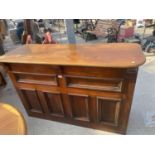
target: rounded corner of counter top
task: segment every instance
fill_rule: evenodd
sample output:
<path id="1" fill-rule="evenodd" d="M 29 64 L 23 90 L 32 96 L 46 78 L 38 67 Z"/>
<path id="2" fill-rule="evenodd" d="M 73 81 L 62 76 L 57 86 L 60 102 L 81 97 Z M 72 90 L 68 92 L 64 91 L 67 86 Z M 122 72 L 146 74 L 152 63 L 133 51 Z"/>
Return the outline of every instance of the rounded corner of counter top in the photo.
<path id="1" fill-rule="evenodd" d="M 11 51 L 10 53 L 0 56 L 0 63 L 16 63 L 31 64 L 54 65 L 83 66 L 88 66 L 115 68 L 127 68 L 138 67 L 142 65 L 146 62 L 146 58 L 142 51 L 141 47 L 139 44 L 131 43 L 111 43 L 114 45 L 108 44 L 97 44 L 93 45 L 93 49 L 91 45 L 75 45 L 79 47 L 80 48 L 73 49 L 73 51 L 72 52 L 70 48 L 67 47 L 70 45 L 59 45 L 59 47 L 55 46 L 44 45 L 44 48 L 38 48 L 42 45 L 34 45 L 34 44 L 30 46 L 28 45 L 24 45 Z M 109 60 L 110 57 L 113 57 L 110 59 L 118 59 L 118 61 L 115 61 Z M 123 56 L 124 57 L 119 58 L 118 54 Z M 26 48 L 28 47 L 33 47 L 32 49 Z M 115 49 L 111 48 L 115 45 Z M 95 57 L 98 59 L 94 60 L 94 58 Z M 125 48 L 125 52 L 124 54 L 124 50 Z M 60 59 L 62 60 L 60 63 Z M 57 52 L 53 51 L 56 50 Z M 130 53 L 131 50 L 131 55 Z M 114 53 L 119 53 L 117 54 Z M 102 58 L 100 57 L 103 56 Z"/>
<path id="2" fill-rule="evenodd" d="M 142 56 L 141 61 L 136 65 L 139 66 L 143 66 L 141 65 L 145 64 L 146 60 L 146 56 L 142 53 Z M 142 52 L 142 51 L 141 50 L 141 52 Z"/>

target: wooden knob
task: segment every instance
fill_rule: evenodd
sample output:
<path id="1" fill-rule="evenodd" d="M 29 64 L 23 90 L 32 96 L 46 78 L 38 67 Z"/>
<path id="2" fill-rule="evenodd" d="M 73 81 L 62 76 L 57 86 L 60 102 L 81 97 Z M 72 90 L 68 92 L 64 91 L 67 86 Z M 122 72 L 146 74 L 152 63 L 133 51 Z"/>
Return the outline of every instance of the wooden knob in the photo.
<path id="1" fill-rule="evenodd" d="M 58 78 L 62 78 L 62 75 L 58 75 Z"/>

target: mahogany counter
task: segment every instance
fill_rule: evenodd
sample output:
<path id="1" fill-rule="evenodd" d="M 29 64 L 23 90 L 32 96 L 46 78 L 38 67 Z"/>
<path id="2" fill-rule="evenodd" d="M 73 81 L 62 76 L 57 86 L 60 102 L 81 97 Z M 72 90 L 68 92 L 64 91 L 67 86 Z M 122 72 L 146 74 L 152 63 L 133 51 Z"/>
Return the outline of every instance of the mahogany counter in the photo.
<path id="1" fill-rule="evenodd" d="M 0 57 L 0 63 L 2 63 L 7 70 L 10 77 L 17 91 L 28 114 L 31 116 L 63 122 L 81 126 L 109 131 L 124 134 L 126 133 L 128 121 L 136 80 L 138 68 L 141 65 L 145 62 L 145 58 L 138 44 L 113 43 L 111 44 L 73 45 L 24 45 L 12 51 L 5 55 Z"/>

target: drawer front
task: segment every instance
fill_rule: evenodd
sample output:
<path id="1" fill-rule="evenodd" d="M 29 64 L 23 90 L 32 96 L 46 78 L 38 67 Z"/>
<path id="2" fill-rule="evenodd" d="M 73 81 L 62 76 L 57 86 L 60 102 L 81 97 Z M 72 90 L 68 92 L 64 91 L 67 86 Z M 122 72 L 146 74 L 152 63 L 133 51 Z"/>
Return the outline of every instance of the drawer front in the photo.
<path id="1" fill-rule="evenodd" d="M 9 66 L 9 70 L 15 72 L 27 73 L 42 74 L 59 74 L 60 72 L 59 67 L 57 66 L 41 65 L 27 64 L 10 64 Z"/>
<path id="2" fill-rule="evenodd" d="M 82 89 L 98 91 L 105 91 L 118 92 L 122 92 L 124 87 L 124 81 L 125 73 L 126 75 L 125 69 L 121 69 L 105 68 L 86 67 L 85 67 L 62 67 L 62 72 L 65 78 L 66 82 L 66 86 L 67 88 Z"/>
<path id="3" fill-rule="evenodd" d="M 9 73 L 13 75 L 14 79 L 17 83 L 25 83 L 32 84 L 45 85 L 58 86 L 58 83 L 57 76 L 60 72 L 60 71 L 59 67 L 55 66 L 41 65 L 21 64 L 13 64 L 9 65 Z"/>
<path id="4" fill-rule="evenodd" d="M 34 84 L 45 85 L 58 86 L 57 77 L 56 75 L 51 75 L 53 74 L 49 75 L 39 74 L 40 75 L 36 74 L 26 73 L 11 72 L 9 73 L 13 74 L 14 77 L 16 82 L 19 83 L 23 83 Z"/>
<path id="5" fill-rule="evenodd" d="M 64 75 L 80 76 L 87 77 L 97 77 L 112 78 L 120 78 L 124 77 L 126 73 L 126 69 L 121 69 L 117 68 L 119 69 L 111 68 L 104 68 L 88 67 L 76 67 L 78 66 L 74 67 L 66 66 L 67 67 L 62 67 L 62 71 Z"/>
<path id="6" fill-rule="evenodd" d="M 124 79 L 120 78 L 104 78 L 92 77 L 76 76 L 65 76 L 66 82 L 66 86 L 69 88 L 85 89 L 89 90 L 104 91 L 121 92 L 122 92 L 123 89 Z"/>

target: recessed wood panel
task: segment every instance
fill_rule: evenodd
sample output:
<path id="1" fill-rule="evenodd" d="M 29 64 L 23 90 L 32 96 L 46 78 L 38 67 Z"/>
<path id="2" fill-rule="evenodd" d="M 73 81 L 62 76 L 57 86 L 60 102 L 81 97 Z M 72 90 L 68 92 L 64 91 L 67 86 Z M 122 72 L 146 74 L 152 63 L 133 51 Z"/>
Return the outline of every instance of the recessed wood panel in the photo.
<path id="1" fill-rule="evenodd" d="M 76 76 L 66 76 L 67 86 L 68 87 L 73 88 L 77 88 L 93 90 L 105 91 L 109 91 L 120 92 L 122 91 L 123 79 L 119 79 L 105 78 L 88 77 Z"/>
<path id="2" fill-rule="evenodd" d="M 39 99 L 36 91 L 31 89 L 27 90 L 29 89 L 21 89 L 19 90 L 21 94 L 22 95 L 25 102 L 25 103 L 30 111 L 33 112 L 43 113 L 43 112 Z"/>
<path id="3" fill-rule="evenodd" d="M 72 115 L 74 119 L 85 121 L 89 121 L 89 112 L 88 108 L 89 110 L 88 105 L 89 107 L 88 102 L 88 96 L 72 95 L 74 94 L 70 95 L 72 94 L 69 95 L 70 101 L 70 103 L 72 111 Z"/>
<path id="4" fill-rule="evenodd" d="M 98 121 L 102 123 L 106 123 L 110 125 L 110 124 L 113 125 L 117 126 L 118 124 L 119 119 L 120 107 L 121 102 L 116 100 L 110 99 L 99 98 L 97 99 L 98 109 Z"/>
<path id="5" fill-rule="evenodd" d="M 31 84 L 32 82 L 32 84 L 47 85 L 51 85 L 56 86 L 58 85 L 56 75 L 39 75 L 35 74 L 21 73 L 17 73 L 13 72 L 15 78 L 18 83 L 27 83 Z"/>
<path id="6" fill-rule="evenodd" d="M 46 102 L 48 106 L 48 108 L 51 114 L 59 115 L 63 115 L 64 114 L 63 109 L 62 102 L 62 98 L 60 94 L 58 93 L 53 93 L 43 92 L 43 93 L 45 97 Z"/>
<path id="7" fill-rule="evenodd" d="M 9 67 L 11 71 L 20 72 L 30 73 L 47 74 L 54 74 L 59 73 L 59 68 L 56 66 L 43 65 L 35 64 L 37 65 L 29 64 L 17 64 L 13 63 L 9 65 Z"/>

